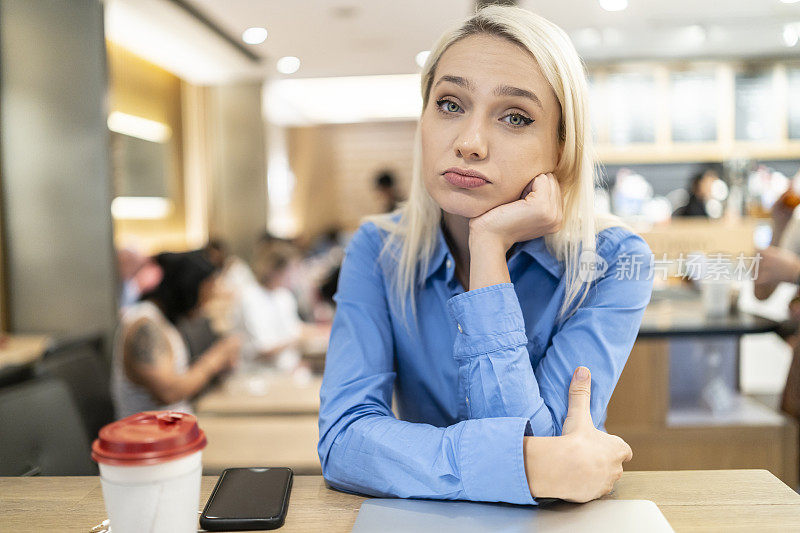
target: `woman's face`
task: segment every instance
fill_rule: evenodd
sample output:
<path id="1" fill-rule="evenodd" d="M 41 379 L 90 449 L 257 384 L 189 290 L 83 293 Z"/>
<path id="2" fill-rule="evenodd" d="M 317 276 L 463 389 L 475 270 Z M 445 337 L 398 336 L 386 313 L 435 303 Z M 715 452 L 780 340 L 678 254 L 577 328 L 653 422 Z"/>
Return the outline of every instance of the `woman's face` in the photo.
<path id="1" fill-rule="evenodd" d="M 476 217 L 497 206 L 519 199 L 527 184 L 537 175 L 555 170 L 559 155 L 558 129 L 560 118 L 560 106 L 553 91 L 530 53 L 505 39 L 488 35 L 474 35 L 452 44 L 441 57 L 436 69 L 427 105 L 421 117 L 422 165 L 424 185 L 434 200 L 445 212 L 470 218 Z M 487 180 L 462 180 L 458 174 L 444 172 L 450 168 L 479 171 Z"/>

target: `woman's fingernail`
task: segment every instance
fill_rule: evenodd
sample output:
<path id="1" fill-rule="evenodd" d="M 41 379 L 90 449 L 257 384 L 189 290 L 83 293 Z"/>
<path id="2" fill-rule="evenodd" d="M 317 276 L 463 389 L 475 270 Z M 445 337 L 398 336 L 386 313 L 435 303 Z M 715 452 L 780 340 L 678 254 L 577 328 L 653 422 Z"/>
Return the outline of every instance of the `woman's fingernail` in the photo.
<path id="1" fill-rule="evenodd" d="M 582 366 L 578 368 L 577 373 L 577 379 L 580 381 L 585 381 L 589 378 L 590 374 L 588 368 Z"/>

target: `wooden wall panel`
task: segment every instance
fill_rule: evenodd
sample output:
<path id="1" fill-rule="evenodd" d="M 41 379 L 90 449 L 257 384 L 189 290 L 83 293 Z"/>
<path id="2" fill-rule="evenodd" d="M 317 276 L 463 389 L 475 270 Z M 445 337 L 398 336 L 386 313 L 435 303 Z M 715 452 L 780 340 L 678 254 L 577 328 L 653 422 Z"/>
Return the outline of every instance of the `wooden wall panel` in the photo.
<path id="1" fill-rule="evenodd" d="M 295 209 L 300 223 L 301 234 L 310 239 L 332 225 L 337 225 L 348 230 L 356 229 L 362 217 L 379 211 L 380 205 L 373 184 L 376 174 L 384 169 L 394 170 L 401 193 L 405 196 L 408 192 L 411 176 L 413 156 L 413 142 L 416 125 L 415 121 L 403 121 L 332 125 L 289 129 L 289 146 L 290 164 L 297 180 Z"/>

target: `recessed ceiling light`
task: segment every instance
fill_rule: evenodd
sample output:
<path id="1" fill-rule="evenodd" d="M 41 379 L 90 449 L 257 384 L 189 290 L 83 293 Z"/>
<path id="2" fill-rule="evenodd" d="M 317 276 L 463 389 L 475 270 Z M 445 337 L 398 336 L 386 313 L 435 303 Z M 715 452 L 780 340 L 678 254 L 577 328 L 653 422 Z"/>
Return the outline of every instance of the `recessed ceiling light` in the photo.
<path id="1" fill-rule="evenodd" d="M 800 0 L 780 0 L 784 3 L 789 4 L 795 3 L 799 1 L 800 1 Z"/>
<path id="2" fill-rule="evenodd" d="M 245 30 L 242 34 L 242 39 L 245 43 L 253 45 L 261 44 L 267 39 L 268 33 L 266 29 L 262 27 L 252 27 Z"/>
<path id="3" fill-rule="evenodd" d="M 426 61 L 430 54 L 430 50 L 426 50 L 420 52 L 416 55 L 415 60 L 417 64 L 420 68 L 424 67 Z"/>
<path id="4" fill-rule="evenodd" d="M 627 8 L 628 4 L 628 0 L 598 0 L 601 7 L 608 11 L 621 11 Z"/>
<path id="5" fill-rule="evenodd" d="M 784 44 L 788 47 L 792 47 L 796 45 L 800 39 L 800 32 L 798 32 L 798 25 L 786 24 L 783 30 L 783 40 Z"/>
<path id="6" fill-rule="evenodd" d="M 299 58 L 292 56 L 286 56 L 281 58 L 277 62 L 276 67 L 279 72 L 285 74 L 291 74 L 297 72 L 300 66 L 300 62 Z"/>

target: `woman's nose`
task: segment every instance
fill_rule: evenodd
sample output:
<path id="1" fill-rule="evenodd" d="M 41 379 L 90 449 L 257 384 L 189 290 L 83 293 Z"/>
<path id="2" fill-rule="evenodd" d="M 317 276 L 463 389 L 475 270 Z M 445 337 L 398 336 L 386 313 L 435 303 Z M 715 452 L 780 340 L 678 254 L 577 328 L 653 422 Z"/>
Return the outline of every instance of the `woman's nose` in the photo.
<path id="1" fill-rule="evenodd" d="M 486 136 L 482 126 L 476 116 L 476 119 L 465 123 L 463 128 L 455 142 L 455 148 L 457 156 L 466 160 L 478 160 L 486 158 L 488 154 L 488 146 Z"/>

